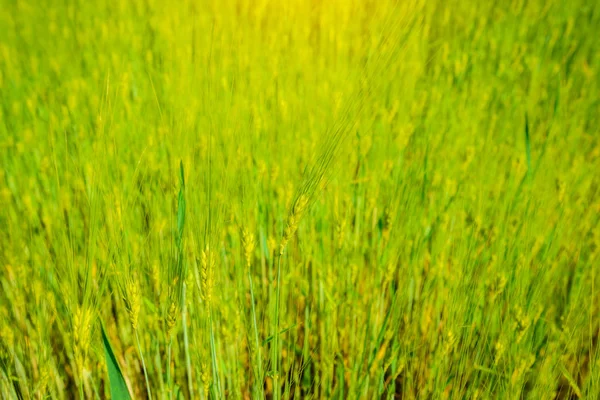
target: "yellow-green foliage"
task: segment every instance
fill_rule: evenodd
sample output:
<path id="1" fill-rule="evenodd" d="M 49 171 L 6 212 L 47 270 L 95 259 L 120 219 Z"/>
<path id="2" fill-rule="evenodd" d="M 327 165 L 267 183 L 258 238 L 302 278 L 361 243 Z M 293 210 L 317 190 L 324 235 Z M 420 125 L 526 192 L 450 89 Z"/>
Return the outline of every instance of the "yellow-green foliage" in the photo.
<path id="1" fill-rule="evenodd" d="M 134 398 L 317 398 L 600 398 L 600 8 L 596 1 L 322 0 L 92 1 L 0 0 L 0 398 L 107 398 L 110 394 L 99 325 L 102 321 Z"/>

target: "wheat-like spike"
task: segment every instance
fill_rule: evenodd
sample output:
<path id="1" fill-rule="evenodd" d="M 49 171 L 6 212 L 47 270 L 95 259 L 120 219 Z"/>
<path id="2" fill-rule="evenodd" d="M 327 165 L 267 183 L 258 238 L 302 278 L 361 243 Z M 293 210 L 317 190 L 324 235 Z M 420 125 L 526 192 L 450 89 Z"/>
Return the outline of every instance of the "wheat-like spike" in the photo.
<path id="1" fill-rule="evenodd" d="M 385 208 L 383 218 L 383 224 L 382 235 L 385 242 L 387 242 L 389 238 L 390 232 L 392 228 L 394 220 L 395 214 L 393 210 L 390 206 L 389 206 Z"/>
<path id="2" fill-rule="evenodd" d="M 173 332 L 174 327 L 176 323 L 179 312 L 177 304 L 173 301 L 172 301 L 167 311 L 166 320 L 165 319 L 166 329 L 166 334 L 167 338 L 170 338 Z"/>
<path id="3" fill-rule="evenodd" d="M 214 266 L 214 259 L 210 249 L 209 245 L 207 245 L 205 250 L 202 251 L 201 258 L 201 280 L 202 298 L 206 305 L 209 310 L 211 301 L 212 293 Z"/>
<path id="4" fill-rule="evenodd" d="M 84 366 L 89 348 L 91 332 L 92 312 L 87 306 L 78 306 L 72 316 L 72 332 L 73 348 L 75 361 L 78 371 L 82 371 Z"/>
<path id="5" fill-rule="evenodd" d="M 246 263 L 246 267 L 250 267 L 252 262 L 252 258 L 255 248 L 256 244 L 254 236 L 247 230 L 243 228 L 242 235 L 242 244 Z"/>
<path id="6" fill-rule="evenodd" d="M 207 365 L 204 363 L 202 363 L 201 368 L 201 379 L 203 384 L 204 398 L 208 398 L 209 396 L 210 382 L 210 373 L 209 373 Z"/>
<path id="7" fill-rule="evenodd" d="M 124 298 L 126 309 L 128 313 L 130 322 L 133 330 L 137 330 L 138 324 L 138 318 L 141 306 L 141 293 L 137 277 L 134 275 L 128 279 L 125 288 L 125 298 Z"/>
<path id="8" fill-rule="evenodd" d="M 44 393 L 47 389 L 51 379 L 51 373 L 50 368 L 47 363 L 45 363 L 41 365 L 39 375 L 39 379 L 37 387 L 40 393 Z"/>
<path id="9" fill-rule="evenodd" d="M 280 249 L 279 254 L 282 255 L 287 244 L 290 239 L 296 231 L 298 227 L 299 222 L 304 213 L 308 207 L 309 202 L 309 198 L 305 194 L 301 194 L 296 200 L 292 208 L 291 209 L 287 219 L 286 226 L 280 245 Z"/>

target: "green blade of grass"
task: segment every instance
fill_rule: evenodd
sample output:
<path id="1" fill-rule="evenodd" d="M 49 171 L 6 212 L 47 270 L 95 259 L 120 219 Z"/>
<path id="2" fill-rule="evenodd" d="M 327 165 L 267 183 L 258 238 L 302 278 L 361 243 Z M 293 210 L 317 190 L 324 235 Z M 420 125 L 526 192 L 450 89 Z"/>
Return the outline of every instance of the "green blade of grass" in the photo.
<path id="1" fill-rule="evenodd" d="M 111 396 L 114 399 L 131 399 L 131 397 L 121 370 L 103 326 L 102 327 L 102 339 L 105 352 L 106 364 L 108 372 L 110 386 Z"/>
<path id="2" fill-rule="evenodd" d="M 527 112 L 525 115 L 525 136 L 526 154 L 527 168 L 527 172 L 528 176 L 530 176 L 532 172 L 531 165 L 531 151 L 530 136 L 528 118 Z"/>
<path id="3" fill-rule="evenodd" d="M 184 192 L 185 188 L 184 173 L 183 164 L 184 163 L 180 162 L 180 173 L 181 185 L 178 197 L 177 218 L 177 246 L 181 248 L 181 242 L 183 237 L 183 233 L 185 221 L 185 201 Z"/>
<path id="4" fill-rule="evenodd" d="M 271 335 L 264 339 L 262 343 L 264 345 L 265 345 L 271 342 L 273 339 L 275 335 Z M 293 325 L 280 331 L 279 333 L 280 335 L 283 334 L 296 327 L 297 324 L 293 324 Z"/>
<path id="5" fill-rule="evenodd" d="M 573 390 L 575 394 L 578 398 L 582 398 L 582 394 L 581 390 L 573 377 L 562 363 L 559 366 L 559 367 L 563 375 L 566 379 Z"/>

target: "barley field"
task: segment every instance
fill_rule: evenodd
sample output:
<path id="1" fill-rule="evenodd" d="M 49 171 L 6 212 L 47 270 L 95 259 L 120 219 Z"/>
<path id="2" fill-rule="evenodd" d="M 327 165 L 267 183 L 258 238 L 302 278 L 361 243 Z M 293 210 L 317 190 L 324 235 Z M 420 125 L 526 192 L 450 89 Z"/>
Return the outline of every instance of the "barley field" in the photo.
<path id="1" fill-rule="evenodd" d="M 600 4 L 593 0 L 518 0 L 473 2 L 454 0 L 0 0 L 0 398 L 10 399 L 600 399 Z"/>

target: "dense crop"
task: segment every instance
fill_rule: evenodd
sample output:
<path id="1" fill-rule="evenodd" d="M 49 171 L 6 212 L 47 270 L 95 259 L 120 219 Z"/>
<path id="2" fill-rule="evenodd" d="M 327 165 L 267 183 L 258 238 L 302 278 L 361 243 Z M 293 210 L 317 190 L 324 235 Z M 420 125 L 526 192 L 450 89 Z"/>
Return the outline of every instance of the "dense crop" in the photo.
<path id="1" fill-rule="evenodd" d="M 0 0 L 0 398 L 102 398 L 129 391 L 134 398 L 454 398 L 600 398 L 600 8 L 594 0 L 473 2 L 454 0 L 290 0 L 124 1 Z"/>

